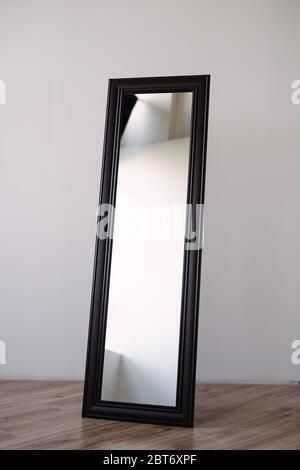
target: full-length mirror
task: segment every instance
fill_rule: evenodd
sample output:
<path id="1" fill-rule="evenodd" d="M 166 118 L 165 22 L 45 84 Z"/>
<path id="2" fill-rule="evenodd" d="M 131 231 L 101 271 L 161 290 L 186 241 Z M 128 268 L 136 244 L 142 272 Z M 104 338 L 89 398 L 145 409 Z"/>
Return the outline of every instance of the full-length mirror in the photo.
<path id="1" fill-rule="evenodd" d="M 209 76 L 193 76 L 140 79 L 117 79 L 110 82 L 98 218 L 94 277 L 83 411 L 83 416 L 112 418 L 185 425 L 192 426 L 195 376 L 200 270 L 202 245 L 193 241 L 199 239 L 202 222 L 197 215 L 204 202 L 204 185 Z"/>
<path id="2" fill-rule="evenodd" d="M 121 402 L 176 406 L 176 399 L 180 323 L 181 313 L 181 291 L 183 271 L 184 237 L 184 208 L 186 203 L 190 138 L 192 93 L 151 93 L 147 94 L 126 95 L 122 103 L 121 120 L 124 126 L 120 142 L 118 179 L 108 306 L 103 379 L 101 399 Z"/>

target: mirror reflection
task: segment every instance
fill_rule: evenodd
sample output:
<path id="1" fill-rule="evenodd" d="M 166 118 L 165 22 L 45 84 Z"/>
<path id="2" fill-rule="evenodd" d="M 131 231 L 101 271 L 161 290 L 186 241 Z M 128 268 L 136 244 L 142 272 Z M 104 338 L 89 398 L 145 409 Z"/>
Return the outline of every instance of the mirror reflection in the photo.
<path id="1" fill-rule="evenodd" d="M 116 203 L 105 347 L 101 399 L 115 402 L 176 406 L 177 379 L 184 244 L 185 205 L 187 194 L 187 189 L 192 99 L 192 93 L 182 93 L 167 93 L 126 95 L 122 101 L 120 128 L 120 146 Z"/>

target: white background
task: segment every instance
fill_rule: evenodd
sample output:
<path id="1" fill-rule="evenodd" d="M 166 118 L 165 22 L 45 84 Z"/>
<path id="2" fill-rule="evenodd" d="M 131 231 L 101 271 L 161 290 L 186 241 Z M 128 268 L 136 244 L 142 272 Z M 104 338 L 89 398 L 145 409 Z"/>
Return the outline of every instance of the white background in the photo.
<path id="1" fill-rule="evenodd" d="M 300 0 L 183 0 L 124 0 L 120 1 L 72 0 L 0 0 L 0 79 L 6 81 L 6 105 L 0 105 L 0 204 L 1 226 L 0 267 L 0 338 L 7 343 L 7 365 L 0 368 L 2 377 L 27 377 L 82 378 L 84 370 L 95 238 L 95 213 L 98 195 L 108 77 L 212 74 L 207 173 L 205 243 L 203 259 L 198 364 L 198 381 L 255 381 L 273 382 L 300 379 L 300 366 L 291 365 L 291 342 L 300 337 L 300 269 L 299 164 L 300 107 L 291 103 L 291 82 L 300 78 Z"/>

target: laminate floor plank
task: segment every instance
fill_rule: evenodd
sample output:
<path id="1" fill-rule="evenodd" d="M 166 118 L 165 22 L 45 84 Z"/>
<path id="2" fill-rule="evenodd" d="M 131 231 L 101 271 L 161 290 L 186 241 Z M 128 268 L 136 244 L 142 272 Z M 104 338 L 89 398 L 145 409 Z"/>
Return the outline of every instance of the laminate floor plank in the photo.
<path id="1" fill-rule="evenodd" d="M 17 381 L 1 380 L 0 385 L 0 449 L 104 449 L 108 450 L 163 449 L 185 450 L 202 449 L 300 449 L 300 387 L 295 385 L 249 385 L 227 384 L 206 384 L 197 386 L 196 399 L 195 424 L 194 428 L 185 428 L 89 419 L 81 417 L 83 383 L 66 381 Z"/>

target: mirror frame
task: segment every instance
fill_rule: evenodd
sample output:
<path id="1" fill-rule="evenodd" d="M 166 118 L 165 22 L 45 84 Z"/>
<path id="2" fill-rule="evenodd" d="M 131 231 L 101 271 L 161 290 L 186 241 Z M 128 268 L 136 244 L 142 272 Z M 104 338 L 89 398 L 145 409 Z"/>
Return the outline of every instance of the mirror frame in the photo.
<path id="1" fill-rule="evenodd" d="M 108 301 L 110 272 L 113 240 L 109 238 L 102 240 L 96 237 L 93 283 L 91 301 L 90 318 L 82 417 L 132 421 L 170 425 L 193 426 L 195 393 L 199 300 L 202 249 L 196 250 L 184 250 L 179 350 L 178 363 L 176 406 L 170 406 L 122 403 L 100 400 L 101 395 Z M 109 79 L 100 191 L 99 204 L 115 204 L 116 196 L 120 138 L 120 116 L 124 94 L 150 93 L 193 92 L 187 195 L 187 204 L 204 204 L 206 153 L 210 75 L 193 76 Z"/>

